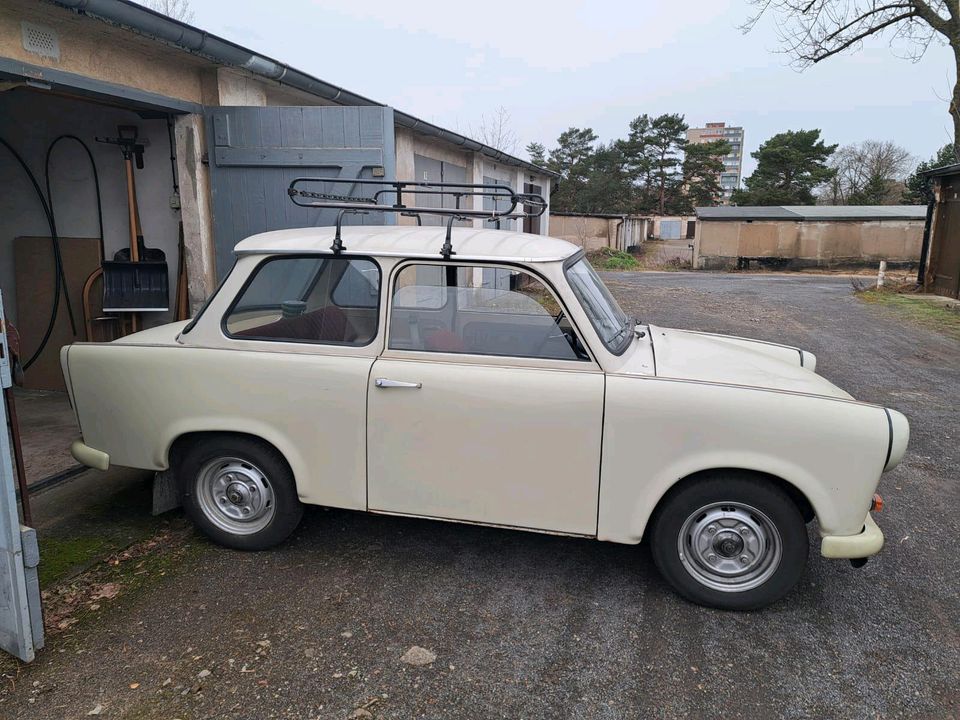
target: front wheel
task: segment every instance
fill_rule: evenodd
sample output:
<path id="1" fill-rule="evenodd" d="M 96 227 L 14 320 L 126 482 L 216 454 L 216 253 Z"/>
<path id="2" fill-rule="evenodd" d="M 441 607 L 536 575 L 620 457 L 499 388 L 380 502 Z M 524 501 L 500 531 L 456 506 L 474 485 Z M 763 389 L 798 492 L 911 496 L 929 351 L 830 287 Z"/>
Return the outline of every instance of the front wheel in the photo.
<path id="1" fill-rule="evenodd" d="M 782 598 L 796 585 L 804 570 L 808 553 L 808 537 L 802 514 L 788 494 L 771 482 L 743 473 L 719 472 L 702 476 L 671 491 L 659 507 L 652 523 L 651 540 L 653 557 L 660 572 L 681 595 L 698 604 L 722 609 L 747 610 L 766 606 Z"/>
<path id="2" fill-rule="evenodd" d="M 179 465 L 178 476 L 183 506 L 198 528 L 219 544 L 239 550 L 260 550 L 269 548 L 285 540 L 299 524 L 303 509 L 297 497 L 293 475 L 284 458 L 273 447 L 252 438 L 226 435 L 210 437 L 200 440 L 185 452 Z"/>

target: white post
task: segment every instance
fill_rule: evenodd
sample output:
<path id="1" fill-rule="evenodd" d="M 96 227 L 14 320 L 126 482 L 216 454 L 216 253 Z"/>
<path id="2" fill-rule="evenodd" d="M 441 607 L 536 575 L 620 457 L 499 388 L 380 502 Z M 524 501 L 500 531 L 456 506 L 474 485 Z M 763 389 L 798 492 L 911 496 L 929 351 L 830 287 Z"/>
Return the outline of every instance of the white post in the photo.
<path id="1" fill-rule="evenodd" d="M 884 286 L 886 268 L 887 264 L 885 260 L 881 260 L 879 266 L 879 270 L 877 278 L 877 287 L 878 289 Z"/>

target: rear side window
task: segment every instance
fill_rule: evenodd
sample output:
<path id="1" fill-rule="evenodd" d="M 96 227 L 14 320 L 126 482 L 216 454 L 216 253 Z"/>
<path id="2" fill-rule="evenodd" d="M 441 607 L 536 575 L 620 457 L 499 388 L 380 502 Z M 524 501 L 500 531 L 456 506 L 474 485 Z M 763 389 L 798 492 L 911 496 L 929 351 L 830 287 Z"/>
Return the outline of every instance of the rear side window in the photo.
<path id="1" fill-rule="evenodd" d="M 550 290 L 537 278 L 521 270 L 486 266 L 409 265 L 401 269 L 395 280 L 391 309 L 389 347 L 399 350 L 507 356 L 557 360 L 589 360 L 588 356 L 571 323 Z"/>
<path id="2" fill-rule="evenodd" d="M 258 267 L 225 316 L 223 325 L 227 336 L 238 339 L 364 346 L 376 337 L 379 311 L 380 269 L 372 260 L 362 258 L 312 257 L 279 257 L 268 260 Z"/>

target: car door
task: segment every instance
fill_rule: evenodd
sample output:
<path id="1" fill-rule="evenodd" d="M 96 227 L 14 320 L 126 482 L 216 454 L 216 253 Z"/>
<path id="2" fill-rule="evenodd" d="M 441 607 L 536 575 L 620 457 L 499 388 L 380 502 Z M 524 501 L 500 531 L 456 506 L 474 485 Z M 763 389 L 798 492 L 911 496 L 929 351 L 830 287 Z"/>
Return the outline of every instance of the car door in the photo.
<path id="1" fill-rule="evenodd" d="M 386 349 L 371 370 L 368 393 L 368 505 L 370 510 L 586 535 L 596 534 L 604 375 L 583 346 L 553 293 L 535 276 L 516 268 L 412 262 L 394 271 Z"/>

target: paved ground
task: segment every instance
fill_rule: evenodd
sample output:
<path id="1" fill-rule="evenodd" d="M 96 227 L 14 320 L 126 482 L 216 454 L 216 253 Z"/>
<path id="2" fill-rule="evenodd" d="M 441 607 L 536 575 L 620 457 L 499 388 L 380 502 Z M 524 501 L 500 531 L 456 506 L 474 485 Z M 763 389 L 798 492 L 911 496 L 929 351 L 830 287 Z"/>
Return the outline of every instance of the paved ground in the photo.
<path id="1" fill-rule="evenodd" d="M 69 442 L 80 435 L 66 392 L 35 390 L 26 390 L 18 388 L 14 392 L 21 434 L 27 483 L 32 484 L 75 467 L 77 463 L 69 453 Z"/>
<path id="2" fill-rule="evenodd" d="M 861 398 L 898 407 L 912 419 L 913 437 L 905 462 L 880 483 L 889 508 L 879 517 L 889 542 L 881 556 L 859 571 L 811 552 L 807 574 L 795 592 L 774 608 L 746 615 L 705 610 L 677 599 L 657 576 L 646 548 L 338 511 L 311 510 L 293 540 L 272 554 L 240 554 L 219 549 L 191 536 L 176 563 L 135 565 L 150 579 L 54 638 L 37 663 L 19 670 L 14 691 L 0 697 L 0 716 L 7 718 L 76 718 L 95 710 L 110 718 L 315 718 L 377 717 L 392 718 L 960 718 L 960 571 L 957 468 L 960 422 L 960 343 L 927 330 L 903 325 L 884 308 L 862 304 L 851 296 L 849 281 L 829 276 L 610 273 L 606 277 L 628 310 L 651 322 L 792 342 L 818 353 L 820 372 Z M 415 644 L 437 653 L 434 664 L 418 668 L 400 663 L 399 656 Z"/>

